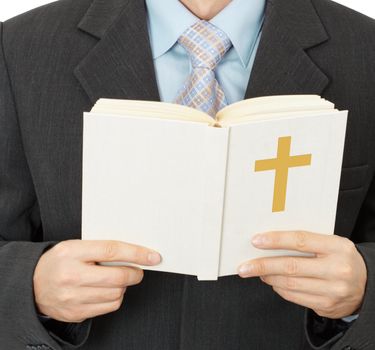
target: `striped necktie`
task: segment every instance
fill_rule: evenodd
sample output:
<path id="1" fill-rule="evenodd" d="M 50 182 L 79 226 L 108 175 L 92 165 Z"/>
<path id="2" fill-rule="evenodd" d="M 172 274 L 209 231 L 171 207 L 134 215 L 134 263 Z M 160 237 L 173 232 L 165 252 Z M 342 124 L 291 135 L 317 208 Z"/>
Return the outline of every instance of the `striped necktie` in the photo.
<path id="1" fill-rule="evenodd" d="M 201 20 L 190 27 L 182 34 L 178 40 L 179 44 L 188 52 L 191 61 L 192 71 L 187 80 L 179 92 L 175 102 L 184 105 L 200 110 L 214 117 L 218 111 L 227 105 L 227 102 L 223 91 L 216 79 L 214 70 L 218 64 L 232 45 L 231 41 L 225 33 L 215 26 L 207 21 Z"/>

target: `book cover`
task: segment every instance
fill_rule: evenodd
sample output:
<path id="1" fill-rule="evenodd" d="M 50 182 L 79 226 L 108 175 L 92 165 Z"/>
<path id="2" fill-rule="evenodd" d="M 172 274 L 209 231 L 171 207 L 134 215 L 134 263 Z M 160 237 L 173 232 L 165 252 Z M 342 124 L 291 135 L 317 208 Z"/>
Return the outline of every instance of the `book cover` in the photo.
<path id="1" fill-rule="evenodd" d="M 300 107 L 278 113 L 279 109 L 273 104 L 273 113 L 264 113 L 271 108 L 257 99 L 263 115 L 231 124 L 228 118 L 225 128 L 209 126 L 208 119 L 189 121 L 187 116 L 180 120 L 162 118 L 164 108 L 179 108 L 161 105 L 156 118 L 147 117 L 155 112 L 146 109 L 152 106 L 145 104 L 145 111 L 140 112 L 140 107 L 114 110 L 104 108 L 84 114 L 82 220 L 82 239 L 121 240 L 158 250 L 163 258 L 161 264 L 146 269 L 195 275 L 201 280 L 214 280 L 221 276 L 236 274 L 239 264 L 255 257 L 279 254 L 296 254 L 295 252 L 263 251 L 254 248 L 250 242 L 253 234 L 273 230 L 306 230 L 320 233 L 333 234 L 346 126 L 347 112 L 334 110 L 330 105 L 325 111 L 320 108 L 298 111 Z"/>

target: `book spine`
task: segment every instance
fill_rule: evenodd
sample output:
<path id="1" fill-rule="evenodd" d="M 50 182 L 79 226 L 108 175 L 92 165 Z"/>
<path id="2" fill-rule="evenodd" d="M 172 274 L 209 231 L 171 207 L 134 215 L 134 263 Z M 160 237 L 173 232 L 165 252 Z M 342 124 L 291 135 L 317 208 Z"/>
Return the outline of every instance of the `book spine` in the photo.
<path id="1" fill-rule="evenodd" d="M 225 169 L 224 171 L 225 177 L 223 189 L 223 197 L 221 213 L 220 237 L 219 251 L 218 256 L 218 262 L 217 272 L 219 278 L 221 275 L 221 257 L 223 249 L 223 235 L 224 231 L 225 215 L 226 209 L 225 211 L 226 197 L 227 187 L 229 156 L 230 158 L 231 131 L 231 127 L 228 127 L 228 135 L 226 149 Z"/>
<path id="2" fill-rule="evenodd" d="M 218 128 L 208 127 L 207 132 L 205 152 L 206 152 L 206 169 L 204 173 L 197 176 L 205 176 L 206 180 L 203 196 L 206 210 L 202 214 L 203 233 L 201 237 L 200 248 L 200 257 L 199 266 L 197 274 L 198 280 L 217 280 L 219 271 L 220 253 L 220 249 L 222 226 L 222 220 L 225 184 L 229 129 L 227 128 Z"/>

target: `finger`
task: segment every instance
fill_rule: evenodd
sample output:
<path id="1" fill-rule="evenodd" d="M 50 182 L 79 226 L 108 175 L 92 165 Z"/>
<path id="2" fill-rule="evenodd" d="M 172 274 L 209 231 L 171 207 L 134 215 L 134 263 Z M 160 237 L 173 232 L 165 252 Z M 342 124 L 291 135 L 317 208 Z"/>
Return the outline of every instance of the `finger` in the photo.
<path id="1" fill-rule="evenodd" d="M 142 269 L 134 267 L 113 267 L 96 265 L 92 265 L 86 270 L 84 279 L 80 286 L 91 287 L 114 288 L 121 288 L 138 284 L 142 281 L 144 273 Z"/>
<path id="2" fill-rule="evenodd" d="M 71 318 L 77 320 L 74 322 L 82 322 L 83 320 L 106 314 L 119 310 L 123 302 L 123 298 L 115 301 L 105 303 L 85 304 L 81 305 L 81 310 L 76 312 Z"/>
<path id="3" fill-rule="evenodd" d="M 161 259 L 160 254 L 154 251 L 144 247 L 119 241 L 76 241 L 80 244 L 76 244 L 76 256 L 81 260 L 89 262 L 111 262 L 115 261 L 135 263 L 141 265 L 154 265 L 160 263 Z"/>
<path id="4" fill-rule="evenodd" d="M 127 288 L 97 288 L 85 287 L 80 289 L 79 299 L 78 301 L 82 304 L 100 304 L 104 303 L 113 302 L 122 299 Z"/>
<path id="5" fill-rule="evenodd" d="M 254 236 L 251 243 L 256 247 L 262 249 L 273 249 L 292 250 L 309 253 L 325 254 L 335 252 L 342 246 L 341 241 L 343 238 L 338 236 L 321 234 L 304 231 L 272 231 Z"/>
<path id="6" fill-rule="evenodd" d="M 329 271 L 325 263 L 325 260 L 321 258 L 301 257 L 290 256 L 282 257 L 271 257 L 255 259 L 241 265 L 238 271 L 240 276 L 245 278 L 250 277 L 256 277 L 272 275 L 294 276 L 301 277 L 308 277 L 325 279 Z"/>
<path id="7" fill-rule="evenodd" d="M 309 294 L 296 292 L 291 291 L 276 287 L 272 289 L 284 299 L 288 301 L 314 310 L 319 309 L 326 309 L 331 305 L 328 305 L 329 302 L 327 298 L 323 296 Z"/>
<path id="8" fill-rule="evenodd" d="M 260 276 L 261 280 L 265 283 L 273 287 L 279 288 L 290 291 L 315 295 L 323 296 L 329 294 L 330 287 L 328 286 L 326 281 L 319 279 L 299 277 L 281 276 Z"/>

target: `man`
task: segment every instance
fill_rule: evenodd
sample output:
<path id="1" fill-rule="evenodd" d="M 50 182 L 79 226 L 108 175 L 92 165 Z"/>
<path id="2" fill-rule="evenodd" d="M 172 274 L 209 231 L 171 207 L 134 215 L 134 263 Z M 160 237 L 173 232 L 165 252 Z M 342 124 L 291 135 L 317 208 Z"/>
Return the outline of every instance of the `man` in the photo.
<path id="1" fill-rule="evenodd" d="M 5 22 L 1 27 L 0 76 L 0 322 L 0 349 L 186 349 L 375 349 L 372 331 L 375 324 L 375 243 L 375 187 L 373 180 L 375 161 L 371 152 L 375 145 L 374 98 L 375 25 L 372 20 L 327 0 L 212 1 L 145 1 L 127 0 L 61 0 Z M 97 266 L 96 262 L 119 260 L 146 265 L 158 264 L 160 256 L 150 249 L 119 242 L 80 242 L 82 115 L 100 97 L 154 100 L 170 100 L 185 91 L 176 87 L 192 75 L 181 35 L 201 19 L 206 27 L 208 20 L 231 40 L 231 44 L 215 71 L 215 92 L 222 91 L 226 103 L 255 96 L 282 94 L 320 94 L 341 109 L 350 109 L 335 231 L 337 236 L 330 237 L 308 232 L 272 232 L 257 236 L 249 243 L 264 249 L 290 248 L 313 253 L 313 258 L 266 258 L 244 263 L 239 269 L 240 276 L 225 277 L 213 282 L 199 282 L 192 276 L 146 271 L 134 268 Z M 167 36 L 176 28 L 182 29 L 177 37 Z M 163 45 L 163 36 L 174 40 Z"/>

